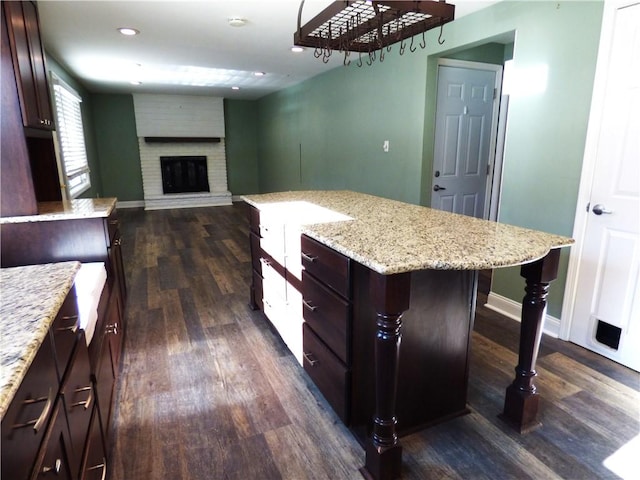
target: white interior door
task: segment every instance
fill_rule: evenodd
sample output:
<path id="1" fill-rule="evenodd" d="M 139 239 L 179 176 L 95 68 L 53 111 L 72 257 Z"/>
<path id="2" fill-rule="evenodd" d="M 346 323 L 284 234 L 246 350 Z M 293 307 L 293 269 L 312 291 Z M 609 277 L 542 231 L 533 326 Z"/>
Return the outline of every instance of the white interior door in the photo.
<path id="1" fill-rule="evenodd" d="M 486 218 L 487 210 L 487 188 L 490 183 L 491 170 L 489 166 L 495 155 L 495 146 L 497 113 L 502 66 L 447 60 L 441 60 L 438 69 L 438 78 L 433 172 L 431 199 L 431 207 L 456 213 L 482 218 Z"/>
<path id="2" fill-rule="evenodd" d="M 606 2 L 585 153 L 585 161 L 574 234 L 577 241 L 570 266 L 569 284 L 573 287 L 570 293 L 573 301 L 568 339 L 640 372 L 640 115 L 640 2 Z"/>

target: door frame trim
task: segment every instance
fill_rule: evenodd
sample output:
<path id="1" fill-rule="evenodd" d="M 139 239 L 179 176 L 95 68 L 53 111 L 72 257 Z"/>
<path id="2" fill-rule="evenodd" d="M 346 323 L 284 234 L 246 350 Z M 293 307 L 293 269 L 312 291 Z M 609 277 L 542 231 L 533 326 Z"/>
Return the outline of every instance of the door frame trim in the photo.
<path id="1" fill-rule="evenodd" d="M 611 56 L 617 10 L 636 4 L 638 0 L 606 0 L 604 6 L 591 103 L 583 157 L 582 169 L 577 199 L 573 231 L 572 236 L 575 242 L 570 251 L 563 303 L 562 305 L 559 338 L 568 341 L 575 315 L 578 281 L 583 253 L 585 234 L 590 213 L 587 208 L 589 204 L 594 180 L 600 134 L 602 126 L 603 110 L 605 106 L 605 93 L 608 80 L 608 66 Z"/>
<path id="2" fill-rule="evenodd" d="M 489 150 L 488 166 L 490 165 L 489 173 L 486 180 L 483 219 L 487 219 L 495 202 L 499 200 L 499 189 L 492 188 L 494 180 L 494 173 L 497 161 L 502 162 L 502 158 L 496 160 L 496 151 L 498 132 L 498 120 L 501 101 L 503 65 L 445 58 L 438 58 L 437 67 L 437 71 L 442 66 L 479 70 L 492 71 L 496 73 L 494 87 L 496 92 L 493 104 L 491 131 Z M 431 176 L 431 188 L 433 184 L 435 160 L 432 165 Z M 436 88 L 436 97 L 439 86 L 439 83 Z M 436 119 L 438 114 L 437 109 L 435 113 Z M 434 150 L 436 141 L 434 137 Z M 438 72 L 436 72 L 436 78 L 438 78 Z M 496 213 L 499 208 L 495 208 Z"/>

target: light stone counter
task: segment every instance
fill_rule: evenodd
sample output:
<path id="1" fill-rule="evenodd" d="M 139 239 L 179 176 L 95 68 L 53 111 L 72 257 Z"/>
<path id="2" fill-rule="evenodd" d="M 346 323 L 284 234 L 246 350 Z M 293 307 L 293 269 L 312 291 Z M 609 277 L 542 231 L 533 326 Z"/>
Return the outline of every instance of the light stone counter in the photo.
<path id="1" fill-rule="evenodd" d="M 52 202 L 42 202 L 38 204 L 39 213 L 36 215 L 5 217 L 0 218 L 0 224 L 50 221 L 61 220 L 89 218 L 104 218 L 108 217 L 116 206 L 116 198 L 90 198 L 86 199 L 75 199 L 70 201 Z"/>
<path id="2" fill-rule="evenodd" d="M 5 413 L 66 297 L 73 285 L 75 276 L 80 267 L 80 262 L 63 262 L 59 263 L 0 269 L 0 420 Z"/>
<path id="3" fill-rule="evenodd" d="M 386 275 L 427 269 L 446 270 L 476 270 L 517 265 L 530 262 L 543 257 L 553 248 L 568 246 L 574 242 L 571 238 L 451 213 L 350 191 L 299 191 L 243 196 L 243 200 L 260 209 L 271 204 L 306 201 L 354 218 L 350 220 L 318 224 L 303 225 L 301 231 L 307 235 L 379 273 Z"/>

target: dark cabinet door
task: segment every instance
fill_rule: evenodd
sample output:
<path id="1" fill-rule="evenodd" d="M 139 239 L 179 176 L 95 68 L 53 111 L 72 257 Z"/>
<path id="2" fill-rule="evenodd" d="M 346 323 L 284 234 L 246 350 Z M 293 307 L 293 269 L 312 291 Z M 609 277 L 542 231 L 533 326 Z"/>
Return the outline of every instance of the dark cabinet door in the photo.
<path id="1" fill-rule="evenodd" d="M 108 435 L 111 416 L 115 384 L 119 369 L 119 362 L 122 340 L 122 332 L 120 328 L 120 315 L 117 297 L 119 297 L 119 293 L 116 289 L 111 296 L 111 301 L 107 312 L 100 352 L 98 360 L 97 369 L 95 373 L 95 385 L 99 412 L 101 421 L 106 435 Z"/>
<path id="2" fill-rule="evenodd" d="M 14 68 L 6 25 L 5 9 L 0 6 L 1 25 L 0 52 L 1 56 L 0 73 L 0 90 L 2 97 L 0 108 L 0 117 L 2 141 L 0 143 L 0 196 L 0 215 L 4 217 L 8 216 L 31 215 L 37 214 L 38 209 L 31 168 L 29 161 L 29 154 L 24 136 L 24 131 L 21 112 L 20 101 L 14 76 Z"/>
<path id="3" fill-rule="evenodd" d="M 107 476 L 107 460 L 98 411 L 94 406 L 86 447 L 82 470 L 80 477 L 81 480 L 104 480 Z"/>
<path id="4" fill-rule="evenodd" d="M 44 50 L 41 41 L 37 8 L 34 2 L 3 1 L 9 34 L 9 39 L 14 61 L 14 66 L 21 105 L 24 126 L 41 129 L 52 130 L 54 127 L 45 62 Z"/>
<path id="5" fill-rule="evenodd" d="M 74 480 L 76 476 L 73 471 L 72 463 L 69 455 L 71 451 L 71 443 L 68 432 L 66 417 L 62 408 L 62 401 L 58 401 L 45 439 L 39 456 L 30 479 L 35 480 L 58 479 L 65 480 Z"/>

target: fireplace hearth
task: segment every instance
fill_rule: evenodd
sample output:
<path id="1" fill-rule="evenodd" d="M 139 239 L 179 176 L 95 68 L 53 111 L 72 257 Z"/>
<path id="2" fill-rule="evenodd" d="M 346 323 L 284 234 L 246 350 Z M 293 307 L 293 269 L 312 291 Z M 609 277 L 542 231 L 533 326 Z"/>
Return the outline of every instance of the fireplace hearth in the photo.
<path id="1" fill-rule="evenodd" d="M 160 156 L 163 194 L 185 193 L 200 192 L 210 192 L 207 168 L 207 156 Z"/>

